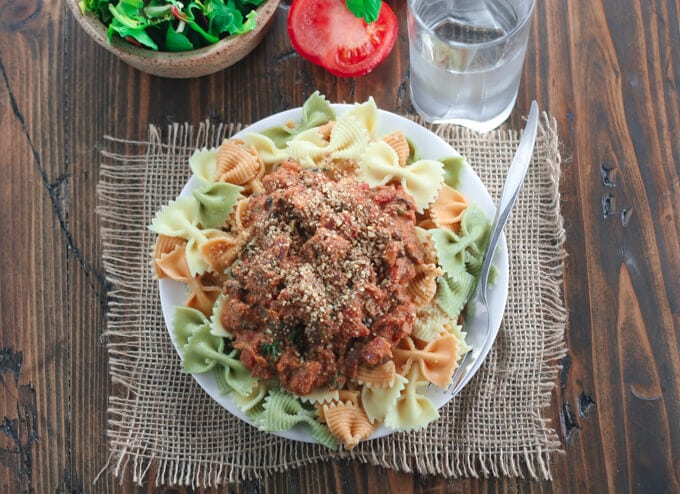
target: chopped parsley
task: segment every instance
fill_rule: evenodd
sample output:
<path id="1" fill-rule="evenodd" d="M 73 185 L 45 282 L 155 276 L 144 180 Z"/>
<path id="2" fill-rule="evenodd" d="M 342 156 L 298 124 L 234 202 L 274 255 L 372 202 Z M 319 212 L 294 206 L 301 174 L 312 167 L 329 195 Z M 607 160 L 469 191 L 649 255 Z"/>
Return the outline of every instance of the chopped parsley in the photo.
<path id="1" fill-rule="evenodd" d="M 295 345 L 298 343 L 298 340 L 301 335 L 302 331 L 302 329 L 300 326 L 296 326 L 296 327 L 288 329 L 287 334 L 287 338 L 290 344 Z"/>
<path id="2" fill-rule="evenodd" d="M 276 342 L 270 343 L 262 343 L 260 346 L 260 350 L 263 355 L 271 357 L 276 359 L 281 355 L 281 350 Z"/>

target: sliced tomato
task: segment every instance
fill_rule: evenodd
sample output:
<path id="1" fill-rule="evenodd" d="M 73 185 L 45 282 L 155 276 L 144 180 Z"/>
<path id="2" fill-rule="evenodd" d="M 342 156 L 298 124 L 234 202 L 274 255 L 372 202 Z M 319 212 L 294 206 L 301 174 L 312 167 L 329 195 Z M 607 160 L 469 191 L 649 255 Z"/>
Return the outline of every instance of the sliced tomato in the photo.
<path id="1" fill-rule="evenodd" d="M 342 77 L 354 77 L 366 74 L 372 70 L 388 56 L 394 45 L 397 36 L 398 26 L 397 19 L 391 8 L 383 1 L 378 18 L 375 22 L 368 24 L 348 10 L 344 0 L 293 0 L 288 17 L 288 32 L 294 49 L 304 58 L 327 69 L 332 74 Z"/>

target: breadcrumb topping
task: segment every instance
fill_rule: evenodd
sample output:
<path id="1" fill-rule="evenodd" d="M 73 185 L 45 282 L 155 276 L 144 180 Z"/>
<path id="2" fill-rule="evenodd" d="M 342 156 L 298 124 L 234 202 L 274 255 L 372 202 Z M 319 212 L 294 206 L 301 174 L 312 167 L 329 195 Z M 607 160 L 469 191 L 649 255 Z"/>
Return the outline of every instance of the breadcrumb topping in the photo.
<path id="1" fill-rule="evenodd" d="M 254 376 L 266 378 L 278 376 L 282 386 L 299 395 L 304 395 L 321 386 L 336 388 L 355 376 L 359 365 L 376 366 L 391 358 L 393 346 L 405 335 L 410 334 L 415 316 L 415 307 L 405 287 L 415 275 L 415 266 L 424 263 L 425 251 L 415 235 L 415 208 L 412 199 L 397 184 L 371 188 L 350 176 L 331 176 L 322 170 L 301 168 L 297 163 L 287 162 L 262 180 L 266 193 L 251 197 L 247 213 L 251 236 L 233 267 L 224 288 L 229 300 L 222 317 L 224 326 L 235 335 L 234 347 L 241 350 L 241 359 Z"/>

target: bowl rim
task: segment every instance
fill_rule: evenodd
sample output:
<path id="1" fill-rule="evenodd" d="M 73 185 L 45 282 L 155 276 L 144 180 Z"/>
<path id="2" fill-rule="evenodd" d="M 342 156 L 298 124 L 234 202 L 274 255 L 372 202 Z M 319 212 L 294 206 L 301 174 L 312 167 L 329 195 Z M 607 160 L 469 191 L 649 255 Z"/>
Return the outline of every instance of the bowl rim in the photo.
<path id="1" fill-rule="evenodd" d="M 256 25 L 254 29 L 243 34 L 231 35 L 211 45 L 191 50 L 178 52 L 162 51 L 156 51 L 136 46 L 118 37 L 113 37 L 110 44 L 108 41 L 107 28 L 101 20 L 91 10 L 83 13 L 80 9 L 78 0 L 65 0 L 77 21 L 98 44 L 114 54 L 122 58 L 133 58 L 139 61 L 153 60 L 155 64 L 173 64 L 179 61 L 208 59 L 225 50 L 234 46 L 244 46 L 259 35 L 262 30 L 268 26 L 280 3 L 280 0 L 267 0 L 254 9 L 257 13 Z"/>

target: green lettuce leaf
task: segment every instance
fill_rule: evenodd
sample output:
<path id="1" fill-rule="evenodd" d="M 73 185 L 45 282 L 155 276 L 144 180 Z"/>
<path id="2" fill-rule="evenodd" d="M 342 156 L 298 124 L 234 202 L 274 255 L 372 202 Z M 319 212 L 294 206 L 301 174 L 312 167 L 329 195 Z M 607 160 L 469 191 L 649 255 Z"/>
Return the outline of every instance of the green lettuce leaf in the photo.
<path id="1" fill-rule="evenodd" d="M 185 51 L 213 44 L 228 36 L 242 34 L 252 30 L 256 27 L 257 14 L 255 8 L 267 0 L 196 0 L 184 2 L 180 0 L 80 0 L 79 5 L 82 13 L 93 12 L 107 27 L 109 42 L 116 36 L 143 47 L 159 51 Z"/>
<path id="2" fill-rule="evenodd" d="M 165 50 L 170 51 L 177 52 L 190 50 L 194 48 L 191 42 L 184 34 L 177 32 L 173 26 L 169 24 L 166 32 L 165 43 Z"/>

